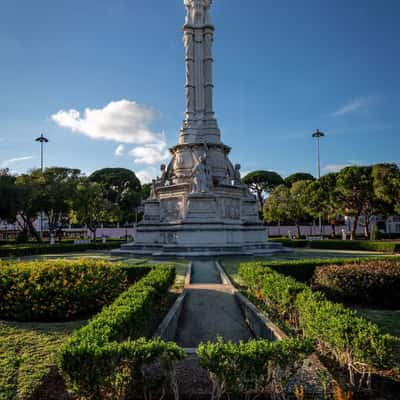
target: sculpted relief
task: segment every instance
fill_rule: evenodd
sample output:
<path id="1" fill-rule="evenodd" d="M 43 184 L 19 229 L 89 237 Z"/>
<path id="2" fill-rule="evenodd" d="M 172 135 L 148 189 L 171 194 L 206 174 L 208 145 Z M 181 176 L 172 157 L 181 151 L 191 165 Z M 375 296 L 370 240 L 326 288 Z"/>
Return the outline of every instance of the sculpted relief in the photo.
<path id="1" fill-rule="evenodd" d="M 210 17 L 210 9 L 212 0 L 184 0 L 184 3 L 187 10 L 186 24 L 198 26 L 202 25 L 211 24 Z"/>

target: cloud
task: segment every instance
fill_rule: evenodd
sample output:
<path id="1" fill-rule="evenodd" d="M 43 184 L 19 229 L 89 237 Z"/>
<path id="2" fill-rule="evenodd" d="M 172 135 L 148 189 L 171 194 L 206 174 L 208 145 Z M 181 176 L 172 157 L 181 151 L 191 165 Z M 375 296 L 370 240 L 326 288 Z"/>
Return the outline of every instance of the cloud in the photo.
<path id="1" fill-rule="evenodd" d="M 143 185 L 143 183 L 149 183 L 154 179 L 155 179 L 157 175 L 157 171 L 155 167 L 151 167 L 135 172 L 136 175 Z"/>
<path id="2" fill-rule="evenodd" d="M 155 143 L 147 144 L 143 146 L 136 147 L 129 151 L 129 154 L 134 157 L 134 162 L 140 164 L 146 164 L 150 165 L 158 163 L 164 161 L 169 158 L 169 153 L 165 139 Z"/>
<path id="3" fill-rule="evenodd" d="M 355 162 L 351 161 L 345 164 L 333 164 L 327 165 L 322 168 L 323 171 L 327 173 L 338 172 L 339 172 L 344 168 L 351 166 L 353 166 L 359 164 L 358 162 L 354 161 Z"/>
<path id="4" fill-rule="evenodd" d="M 119 145 L 118 145 L 115 151 L 115 156 L 123 156 L 124 154 L 124 152 L 125 146 L 121 144 Z"/>
<path id="5" fill-rule="evenodd" d="M 6 160 L 1 163 L 0 164 L 0 168 L 7 168 L 11 166 L 16 163 L 28 160 L 33 159 L 33 156 L 26 156 L 22 157 L 19 157 Z"/>
<path id="6" fill-rule="evenodd" d="M 158 117 L 159 113 L 152 108 L 133 101 L 123 99 L 118 101 L 112 101 L 103 108 L 99 109 L 86 108 L 82 115 L 79 111 L 74 109 L 66 110 L 61 110 L 51 116 L 52 120 L 61 127 L 66 128 L 94 139 L 109 140 L 116 141 L 122 143 L 138 144 L 141 145 L 150 143 L 159 142 L 163 136 L 152 131 L 149 126 Z"/>
<path id="7" fill-rule="evenodd" d="M 353 113 L 357 111 L 364 110 L 365 110 L 378 98 L 375 96 L 368 96 L 366 97 L 362 97 L 354 99 L 351 101 L 345 104 L 337 110 L 331 114 L 333 116 L 338 117 L 336 116 L 341 116 Z"/>

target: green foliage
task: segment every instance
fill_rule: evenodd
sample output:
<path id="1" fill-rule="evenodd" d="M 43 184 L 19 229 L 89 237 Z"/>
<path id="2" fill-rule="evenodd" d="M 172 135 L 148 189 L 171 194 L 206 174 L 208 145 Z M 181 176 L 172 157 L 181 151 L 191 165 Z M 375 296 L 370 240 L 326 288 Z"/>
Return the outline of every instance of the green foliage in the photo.
<path id="1" fill-rule="evenodd" d="M 216 343 L 200 344 L 197 351 L 200 365 L 208 371 L 214 387 L 214 398 L 219 399 L 226 393 L 233 393 L 247 396 L 264 394 L 273 395 L 282 394 L 287 383 L 307 356 L 312 352 L 312 346 L 308 341 L 293 339 L 289 339 L 282 341 L 251 340 L 245 343 L 235 344 L 231 342 L 224 342 L 220 337 Z"/>
<path id="2" fill-rule="evenodd" d="M 167 378 L 171 379 L 174 363 L 184 357 L 184 351 L 174 343 L 166 343 L 159 340 L 147 340 L 142 337 L 149 335 L 148 324 L 149 316 L 156 305 L 167 292 L 175 278 L 175 268 L 169 265 L 154 269 L 146 276 L 119 296 L 110 306 L 106 307 L 84 327 L 74 333 L 63 347 L 61 351 L 58 364 L 70 387 L 83 398 L 98 399 L 109 396 L 113 398 L 123 395 L 129 385 L 133 385 L 140 394 L 145 378 L 144 367 L 156 361 L 160 361 Z"/>
<path id="3" fill-rule="evenodd" d="M 361 240 L 357 241 L 329 240 L 314 241 L 300 240 L 292 240 L 279 238 L 270 240 L 282 243 L 285 247 L 301 248 L 322 249 L 343 250 L 366 251 L 371 251 L 391 253 L 395 253 L 400 252 L 400 242 L 390 242 Z"/>
<path id="4" fill-rule="evenodd" d="M 316 268 L 313 278 L 312 285 L 313 289 L 322 291 L 330 298 L 343 302 L 349 302 L 360 305 L 367 305 L 377 307 L 398 308 L 400 301 L 400 260 L 373 260 L 350 264 L 325 266 Z"/>
<path id="5" fill-rule="evenodd" d="M 242 180 L 248 187 L 256 193 L 259 204 L 262 209 L 264 201 L 263 197 L 263 193 L 268 193 L 272 191 L 276 186 L 283 184 L 283 180 L 281 176 L 275 172 L 271 171 L 265 171 L 261 170 L 252 172 L 246 175 Z"/>
<path id="6" fill-rule="evenodd" d="M 4 319 L 20 321 L 45 320 L 64 320 L 81 315 L 89 314 L 98 311 L 103 305 L 108 304 L 127 288 L 128 284 L 127 274 L 124 269 L 122 264 L 82 259 L 77 261 L 57 260 L 45 260 L 17 263 L 6 263 L 0 266 L 0 313 Z M 145 268 L 142 274 L 148 272 L 148 268 Z M 130 277 L 132 277 L 134 272 L 130 271 Z"/>
<path id="7" fill-rule="evenodd" d="M 284 179 L 284 183 L 288 188 L 292 187 L 295 182 L 302 181 L 315 181 L 315 177 L 312 175 L 308 173 L 298 172 L 299 173 L 295 173 L 289 176 Z"/>
<path id="8" fill-rule="evenodd" d="M 358 370 L 366 374 L 370 374 L 372 370 L 385 368 L 399 362 L 398 358 L 393 361 L 393 347 L 399 340 L 382 333 L 376 325 L 358 316 L 355 312 L 348 309 L 342 305 L 331 302 L 320 292 L 313 292 L 308 286 L 297 281 L 291 277 L 285 276 L 268 267 L 265 263 L 246 263 L 241 265 L 240 274 L 248 284 L 250 292 L 264 302 L 268 310 L 283 319 L 306 338 L 317 341 L 320 351 L 331 355 L 340 363 L 348 367 L 352 384 L 354 380 L 354 371 Z"/>
<path id="9" fill-rule="evenodd" d="M 114 205 L 113 210 L 115 214 L 115 218 L 121 223 L 130 222 L 134 222 L 136 217 L 135 214 L 135 208 L 140 205 L 142 199 L 141 186 L 140 182 L 133 171 L 122 168 L 105 168 L 95 171 L 89 178 L 89 180 L 101 185 L 104 189 L 105 198 L 109 203 Z"/>
<path id="10" fill-rule="evenodd" d="M 0 246 L 0 257 L 20 257 L 32 255 L 47 254 L 59 254 L 91 250 L 107 250 L 119 248 L 122 242 L 118 241 L 111 241 L 113 242 L 100 243 L 93 242 L 88 244 L 58 243 L 54 245 L 45 244 L 29 243 L 21 245 L 6 245 Z"/>

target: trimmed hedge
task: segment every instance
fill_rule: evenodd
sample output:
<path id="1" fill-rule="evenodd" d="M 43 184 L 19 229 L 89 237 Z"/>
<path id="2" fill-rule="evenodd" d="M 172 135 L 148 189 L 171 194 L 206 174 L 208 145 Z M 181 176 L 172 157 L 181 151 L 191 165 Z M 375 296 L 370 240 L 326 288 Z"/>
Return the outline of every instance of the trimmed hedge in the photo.
<path id="1" fill-rule="evenodd" d="M 362 371 L 362 380 L 368 375 L 368 382 L 372 371 L 384 369 L 399 364 L 399 356 L 393 348 L 399 345 L 400 339 L 383 334 L 376 325 L 360 317 L 353 311 L 340 304 L 330 302 L 321 292 L 314 292 L 306 285 L 297 281 L 291 277 L 282 275 L 261 262 L 241 264 L 240 273 L 243 279 L 247 282 L 250 292 L 266 305 L 268 310 L 285 321 L 307 339 L 315 340 L 320 350 L 324 353 L 332 355 L 341 365 L 347 367 L 350 375 L 350 380 L 354 385 L 354 377 L 355 371 Z"/>
<path id="2" fill-rule="evenodd" d="M 263 261 L 263 265 L 272 269 L 275 271 L 285 275 L 290 276 L 303 283 L 310 282 L 318 266 L 353 264 L 365 262 L 384 260 L 391 261 L 396 261 L 400 262 L 400 257 L 394 256 L 382 256 L 378 257 L 369 257 L 347 258 L 327 258 L 305 259 L 297 260 L 275 261 Z"/>
<path id="3" fill-rule="evenodd" d="M 358 240 L 351 241 L 335 240 L 327 240 L 315 241 L 282 239 L 283 238 L 275 239 L 270 239 L 270 240 L 282 243 L 285 247 L 300 248 L 322 249 L 343 250 L 348 250 L 371 251 L 393 253 L 400 253 L 400 242 L 390 242 L 378 241 Z"/>
<path id="4" fill-rule="evenodd" d="M 214 399 L 220 399 L 226 394 L 234 393 L 248 398 L 252 395 L 268 394 L 275 396 L 282 393 L 289 380 L 293 377 L 304 360 L 312 351 L 312 346 L 310 342 L 297 339 L 288 339 L 281 341 L 251 340 L 245 343 L 241 342 L 238 344 L 230 342 L 224 342 L 220 337 L 216 343 L 200 344 L 197 351 L 200 365 L 208 371 L 213 384 Z"/>
<path id="5" fill-rule="evenodd" d="M 76 244 L 71 243 L 48 245 L 50 244 L 39 244 L 7 245 L 0 246 L 0 257 L 21 257 L 30 255 L 51 254 L 59 254 L 82 251 L 93 250 L 109 250 L 119 248 L 123 242 L 117 241 L 102 243 Z"/>
<path id="6" fill-rule="evenodd" d="M 0 263 L 0 313 L 4 319 L 21 321 L 60 320 L 65 320 L 82 315 L 91 314 L 101 309 L 105 304 L 109 304 L 132 283 L 141 278 L 151 270 L 151 266 L 133 266 L 110 262 L 82 259 L 80 260 L 45 260 L 26 262 L 14 262 Z"/>
<path id="7" fill-rule="evenodd" d="M 392 308 L 395 309 L 399 307 L 400 303 L 400 260 L 396 261 L 388 260 L 374 260 L 355 264 L 333 265 L 316 268 L 312 282 L 312 288 L 323 292 L 330 298 L 343 302 L 352 302 L 353 304 Z"/>
<path id="8" fill-rule="evenodd" d="M 111 305 L 106 307 L 86 325 L 72 335 L 61 350 L 58 364 L 70 388 L 83 398 L 93 399 L 108 398 L 122 398 L 128 387 L 133 387 L 140 392 L 143 388 L 145 373 L 144 367 L 156 361 L 160 361 L 164 372 L 168 380 L 173 376 L 174 363 L 184 358 L 184 351 L 174 343 L 166 343 L 159 340 L 147 340 L 142 338 L 150 334 L 148 324 L 149 316 L 160 301 L 167 293 L 175 278 L 175 268 L 171 266 L 163 266 L 154 269 L 146 276 L 119 296 Z"/>

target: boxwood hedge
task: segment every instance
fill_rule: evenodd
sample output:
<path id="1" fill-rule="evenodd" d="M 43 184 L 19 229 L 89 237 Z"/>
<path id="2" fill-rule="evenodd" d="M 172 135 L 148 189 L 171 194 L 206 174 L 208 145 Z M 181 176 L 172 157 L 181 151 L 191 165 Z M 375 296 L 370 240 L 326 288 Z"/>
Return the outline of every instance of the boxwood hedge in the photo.
<path id="1" fill-rule="evenodd" d="M 174 281 L 175 275 L 175 270 L 173 266 L 163 266 L 152 270 L 149 274 L 120 295 L 111 305 L 106 307 L 86 325 L 72 335 L 61 350 L 58 363 L 59 367 L 67 381 L 68 386 L 82 398 L 98 399 L 103 398 L 122 398 L 128 387 L 136 389 L 140 394 L 143 389 L 145 374 L 145 366 L 158 361 L 170 383 L 173 376 L 174 363 L 184 357 L 184 351 L 174 343 L 166 343 L 159 340 L 148 340 L 144 339 L 148 334 L 148 321 L 152 311 Z"/>
<path id="2" fill-rule="evenodd" d="M 301 248 L 321 249 L 344 250 L 374 251 L 379 252 L 396 253 L 400 253 L 400 242 L 382 241 L 356 240 L 352 241 L 334 240 L 330 239 L 317 241 L 309 241 L 301 239 L 291 240 L 282 238 L 276 239 L 270 239 L 281 243 L 286 247 Z"/>
<path id="3" fill-rule="evenodd" d="M 17 245 L 18 244 L 0 246 L 0 258 L 11 257 L 21 257 L 31 255 L 48 254 L 59 254 L 82 251 L 93 250 L 109 250 L 119 248 L 122 242 L 118 241 L 111 241 L 113 242 L 100 243 L 100 242 L 84 244 L 63 243 L 59 244 L 59 243 L 53 245 L 45 244 L 32 243 Z"/>
<path id="4" fill-rule="evenodd" d="M 259 300 L 265 304 L 268 310 L 284 320 L 305 338 L 315 340 L 320 350 L 324 353 L 331 355 L 343 366 L 347 366 L 350 376 L 350 381 L 354 383 L 355 372 L 361 372 L 361 382 L 366 378 L 369 385 L 372 371 L 399 365 L 399 356 L 395 350 L 399 345 L 399 338 L 394 338 L 389 335 L 384 335 L 376 325 L 360 317 L 353 311 L 340 304 L 330 301 L 320 292 L 314 292 L 306 285 L 289 276 L 282 275 L 261 262 L 257 263 L 243 263 L 240 268 L 240 273 L 243 279 L 247 282 L 251 295 L 257 296 Z"/>

